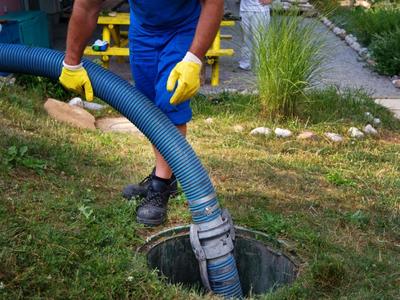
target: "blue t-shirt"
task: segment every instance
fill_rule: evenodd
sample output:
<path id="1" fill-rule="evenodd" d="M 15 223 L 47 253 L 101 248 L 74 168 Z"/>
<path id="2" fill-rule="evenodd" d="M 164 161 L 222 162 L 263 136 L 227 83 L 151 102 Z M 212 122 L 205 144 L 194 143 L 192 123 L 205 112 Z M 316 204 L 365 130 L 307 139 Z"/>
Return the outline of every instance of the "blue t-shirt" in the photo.
<path id="1" fill-rule="evenodd" d="M 199 0 L 130 0 L 131 20 L 131 24 L 138 24 L 144 28 L 155 29 L 168 29 L 180 26 L 197 21 L 200 15 L 201 9 Z"/>

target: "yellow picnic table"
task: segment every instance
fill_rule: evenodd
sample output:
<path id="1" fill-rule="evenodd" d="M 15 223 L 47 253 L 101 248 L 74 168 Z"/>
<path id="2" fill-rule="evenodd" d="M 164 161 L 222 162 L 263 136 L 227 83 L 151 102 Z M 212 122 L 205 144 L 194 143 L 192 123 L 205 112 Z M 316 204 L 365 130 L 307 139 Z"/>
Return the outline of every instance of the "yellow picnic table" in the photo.
<path id="1" fill-rule="evenodd" d="M 108 69 L 111 56 L 129 56 L 128 39 L 128 32 L 120 30 L 120 26 L 125 26 L 130 24 L 130 17 L 129 13 L 116 13 L 116 16 L 99 16 L 97 24 L 102 25 L 103 26 L 102 35 L 102 40 L 108 42 L 110 47 L 105 51 L 94 51 L 91 46 L 86 47 L 84 53 L 85 55 L 100 56 L 104 67 Z M 211 86 L 219 86 L 219 58 L 222 56 L 234 56 L 234 49 L 221 49 L 221 38 L 232 38 L 228 35 L 221 35 L 220 30 L 219 30 L 214 40 L 212 45 L 206 54 L 206 62 L 212 67 L 211 78 Z M 234 26 L 236 21 L 221 21 L 221 27 L 228 26 Z"/>

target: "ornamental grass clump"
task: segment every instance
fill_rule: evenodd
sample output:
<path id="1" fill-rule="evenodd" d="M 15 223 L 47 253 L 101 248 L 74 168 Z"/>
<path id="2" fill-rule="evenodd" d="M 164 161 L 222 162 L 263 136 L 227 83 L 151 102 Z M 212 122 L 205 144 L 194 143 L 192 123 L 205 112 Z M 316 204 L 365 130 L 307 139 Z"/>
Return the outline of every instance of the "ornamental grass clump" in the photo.
<path id="1" fill-rule="evenodd" d="M 299 104 L 304 101 L 306 97 L 305 92 L 316 83 L 316 76 L 320 74 L 321 69 L 321 65 L 324 59 L 323 49 L 324 47 L 324 41 L 320 33 L 316 32 L 317 21 L 312 20 L 299 16 L 295 10 L 288 13 L 273 17 L 268 27 L 262 26 L 259 27 L 256 35 L 256 45 L 254 55 L 259 96 L 262 106 L 264 114 L 272 119 L 279 119 L 293 116 L 297 114 Z"/>

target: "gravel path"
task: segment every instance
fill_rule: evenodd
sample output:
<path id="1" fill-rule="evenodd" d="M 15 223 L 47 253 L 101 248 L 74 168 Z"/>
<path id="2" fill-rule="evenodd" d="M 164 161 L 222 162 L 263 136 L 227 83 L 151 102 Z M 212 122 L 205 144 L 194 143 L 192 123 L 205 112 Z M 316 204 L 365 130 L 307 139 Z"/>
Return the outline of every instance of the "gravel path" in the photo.
<path id="1" fill-rule="evenodd" d="M 375 98 L 400 98 L 400 89 L 395 88 L 388 77 L 381 76 L 369 69 L 364 62 L 360 61 L 358 54 L 349 47 L 339 38 L 327 29 L 322 23 L 318 22 L 316 29 L 317 33 L 326 36 L 326 50 L 328 54 L 327 60 L 323 66 L 323 71 L 319 80 L 318 86 L 336 85 L 341 88 L 362 88 L 366 90 Z M 216 93 L 225 90 L 237 90 L 239 91 L 255 89 L 255 76 L 251 72 L 239 70 L 237 66 L 240 53 L 241 42 L 240 37 L 240 28 L 238 24 L 233 28 L 224 28 L 222 33 L 233 34 L 233 41 L 223 41 L 222 47 L 227 48 L 233 48 L 235 51 L 235 57 L 225 57 L 221 59 L 220 87 L 212 87 L 208 84 L 202 88 L 202 93 Z"/>

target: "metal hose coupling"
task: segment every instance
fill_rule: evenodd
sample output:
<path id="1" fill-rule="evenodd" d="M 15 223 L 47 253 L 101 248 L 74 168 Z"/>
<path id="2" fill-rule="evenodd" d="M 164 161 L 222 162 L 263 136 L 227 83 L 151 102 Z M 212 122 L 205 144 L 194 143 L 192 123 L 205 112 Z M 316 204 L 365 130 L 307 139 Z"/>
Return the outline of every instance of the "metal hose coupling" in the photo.
<path id="1" fill-rule="evenodd" d="M 226 208 L 222 212 L 221 217 L 216 220 L 210 222 L 198 224 L 192 224 L 190 228 L 190 239 L 193 251 L 199 263 L 200 273 L 202 282 L 207 291 L 211 291 L 225 296 L 225 298 L 238 298 L 242 297 L 242 291 L 235 261 L 233 256 L 235 233 L 231 216 Z"/>

